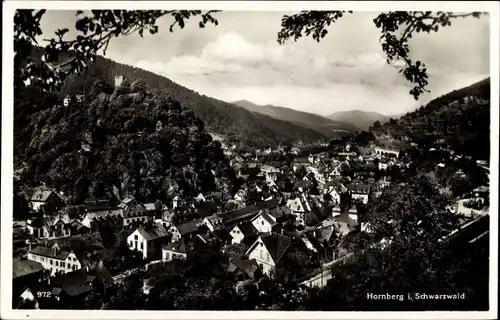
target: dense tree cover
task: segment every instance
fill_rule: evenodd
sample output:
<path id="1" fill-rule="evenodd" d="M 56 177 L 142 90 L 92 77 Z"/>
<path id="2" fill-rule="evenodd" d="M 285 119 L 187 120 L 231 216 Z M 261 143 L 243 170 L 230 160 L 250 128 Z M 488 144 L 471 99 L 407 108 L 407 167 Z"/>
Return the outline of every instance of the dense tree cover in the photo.
<path id="1" fill-rule="evenodd" d="M 182 106 L 162 90 L 149 90 L 143 80 L 139 79 L 130 84 L 126 82 L 116 89 L 99 80 L 89 89 L 83 103 L 73 102 L 66 108 L 56 96 L 29 87 L 15 96 L 15 163 L 20 165 L 24 164 L 21 180 L 29 184 L 37 185 L 42 182 L 64 192 L 76 203 L 89 198 L 96 199 L 109 198 L 113 195 L 135 195 L 140 200 L 154 202 L 157 198 L 167 203 L 174 193 L 186 197 L 195 196 L 200 192 L 220 190 L 232 193 L 235 180 L 235 175 L 221 149 L 219 142 L 213 140 L 204 129 L 204 124 L 192 111 Z"/>
<path id="2" fill-rule="evenodd" d="M 438 242 L 442 237 L 458 227 L 459 217 L 445 210 L 448 201 L 440 195 L 433 184 L 429 183 L 425 177 L 418 177 L 407 182 L 404 186 L 394 185 L 385 190 L 380 198 L 374 201 L 363 216 L 363 222 L 369 222 L 371 234 L 362 232 L 349 239 L 349 243 L 356 254 L 346 262 L 332 267 L 332 278 L 325 288 L 309 290 L 304 302 L 309 310 L 446 310 L 486 310 L 488 306 L 488 242 L 486 241 L 463 248 L 443 246 Z M 466 300 L 416 300 L 408 299 L 407 293 L 447 294 L 466 293 Z M 405 300 L 367 300 L 368 293 L 379 294 L 402 294 Z M 392 240 L 391 242 L 380 243 L 381 239 Z"/>
<path id="3" fill-rule="evenodd" d="M 468 87 L 453 91 L 432 101 L 413 112 L 408 113 L 398 120 L 386 123 L 382 125 L 376 123 L 370 129 L 375 135 L 388 134 L 397 139 L 409 139 L 415 142 L 424 149 L 428 149 L 441 139 L 444 139 L 444 143 L 457 153 L 474 157 L 478 159 L 489 159 L 490 149 L 490 80 L 489 78 Z M 476 97 L 485 101 L 465 101 L 465 97 Z"/>
<path id="4" fill-rule="evenodd" d="M 406 173 L 411 174 L 420 173 L 426 175 L 429 180 L 432 181 L 441 188 L 450 192 L 453 197 L 467 196 L 472 190 L 480 186 L 489 184 L 489 178 L 484 168 L 480 167 L 474 160 L 463 157 L 457 160 L 451 160 L 449 152 L 443 151 L 422 151 L 418 156 L 413 155 L 414 162 Z M 440 163 L 444 164 L 444 167 L 438 167 Z"/>

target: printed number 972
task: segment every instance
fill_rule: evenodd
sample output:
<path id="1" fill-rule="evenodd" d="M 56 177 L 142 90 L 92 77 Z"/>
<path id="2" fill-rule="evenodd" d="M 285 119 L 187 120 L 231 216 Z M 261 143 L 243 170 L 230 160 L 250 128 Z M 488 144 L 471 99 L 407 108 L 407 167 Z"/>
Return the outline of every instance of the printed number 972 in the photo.
<path id="1" fill-rule="evenodd" d="M 40 298 L 50 298 L 51 296 L 51 292 L 45 291 L 40 291 L 42 292 L 37 292 L 37 297 Z"/>

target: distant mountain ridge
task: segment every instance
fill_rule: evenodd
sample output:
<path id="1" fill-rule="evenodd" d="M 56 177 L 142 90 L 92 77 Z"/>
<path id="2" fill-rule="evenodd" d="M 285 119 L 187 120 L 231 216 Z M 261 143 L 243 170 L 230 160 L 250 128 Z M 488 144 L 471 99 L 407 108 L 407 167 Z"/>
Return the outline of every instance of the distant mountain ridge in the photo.
<path id="1" fill-rule="evenodd" d="M 138 68 L 116 62 L 98 55 L 95 61 L 79 75 L 73 74 L 67 78 L 61 91 L 62 94 L 80 94 L 84 92 L 88 92 L 96 80 L 103 80 L 109 84 L 113 84 L 115 76 L 123 76 L 125 80 L 132 81 L 139 78 L 144 79 L 151 90 L 158 89 L 166 92 L 183 106 L 193 111 L 195 115 L 203 121 L 208 131 L 224 135 L 230 140 L 237 140 L 250 146 L 261 147 L 270 145 L 275 146 L 285 142 L 292 142 L 296 143 L 300 141 L 306 143 L 321 141 L 326 141 L 327 137 L 317 131 L 289 122 L 284 121 L 261 114 L 253 113 L 245 109 L 226 102 L 205 96 L 174 82 L 166 77 Z M 39 48 L 34 55 L 34 59 L 41 57 L 43 49 Z"/>
<path id="2" fill-rule="evenodd" d="M 389 121 L 390 118 L 397 118 L 399 115 L 388 116 L 375 112 L 356 110 L 351 110 L 347 111 L 338 111 L 331 114 L 326 118 L 336 121 L 340 121 L 348 123 L 356 126 L 366 131 L 374 122 L 379 121 L 382 123 Z"/>
<path id="3" fill-rule="evenodd" d="M 312 129 L 328 137 L 335 137 L 342 135 L 353 133 L 359 129 L 355 126 L 345 122 L 332 120 L 315 114 L 296 110 L 284 107 L 269 105 L 258 105 L 252 102 L 245 100 L 239 100 L 231 103 L 252 112 L 265 115 L 280 120 L 285 121 L 304 127 Z"/>

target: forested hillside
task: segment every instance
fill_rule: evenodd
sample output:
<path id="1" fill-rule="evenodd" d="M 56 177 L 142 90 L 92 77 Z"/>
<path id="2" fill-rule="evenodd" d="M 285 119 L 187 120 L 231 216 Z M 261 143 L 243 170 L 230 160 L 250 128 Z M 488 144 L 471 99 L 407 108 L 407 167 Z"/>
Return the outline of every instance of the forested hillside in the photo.
<path id="1" fill-rule="evenodd" d="M 490 149 L 490 79 L 488 78 L 470 86 L 454 91 L 435 99 L 426 105 L 421 107 L 414 112 L 408 113 L 398 120 L 394 120 L 384 124 L 376 123 L 370 129 L 375 135 L 389 135 L 397 139 L 413 141 L 424 147 L 429 147 L 440 140 L 441 144 L 446 144 L 452 149 L 461 154 L 475 157 L 479 159 L 489 159 Z"/>
<path id="2" fill-rule="evenodd" d="M 331 120 L 321 116 L 288 108 L 269 105 L 265 105 L 261 106 L 245 100 L 241 100 L 232 103 L 250 111 L 269 116 L 281 120 L 286 121 L 308 128 L 312 129 L 328 137 L 334 138 L 337 137 L 352 134 L 358 130 L 357 126 L 344 122 Z"/>
<path id="3" fill-rule="evenodd" d="M 58 96 L 30 87 L 15 95 L 14 118 L 14 142 L 15 166 L 23 183 L 27 185 L 37 185 L 44 183 L 64 192 L 74 203 L 89 198 L 95 199 L 134 195 L 145 202 L 157 199 L 168 201 L 173 193 L 191 197 L 203 191 L 220 191 L 227 194 L 233 191 L 235 176 L 221 150 L 219 142 L 213 142 L 209 134 L 205 131 L 203 122 L 188 108 L 182 106 L 162 90 L 149 90 L 144 80 L 139 79 L 130 84 L 126 82 L 114 89 L 102 81 L 86 87 L 86 95 L 81 103 L 73 101 L 66 108 Z"/>
<path id="4" fill-rule="evenodd" d="M 132 81 L 138 78 L 143 78 L 151 89 L 160 89 L 165 91 L 169 94 L 184 107 L 192 110 L 196 116 L 204 122 L 209 131 L 225 135 L 232 140 L 238 140 L 244 144 L 259 147 L 266 147 L 270 145 L 276 145 L 283 142 L 313 142 L 327 139 L 324 135 L 313 130 L 263 115 L 253 113 L 229 103 L 205 96 L 182 86 L 162 76 L 134 67 L 117 63 L 111 60 L 98 56 L 95 62 L 90 65 L 81 75 L 72 75 L 67 78 L 62 90 L 62 94 L 78 94 L 89 91 L 94 82 L 100 79 L 109 84 L 113 84 L 114 77 L 120 75 Z"/>

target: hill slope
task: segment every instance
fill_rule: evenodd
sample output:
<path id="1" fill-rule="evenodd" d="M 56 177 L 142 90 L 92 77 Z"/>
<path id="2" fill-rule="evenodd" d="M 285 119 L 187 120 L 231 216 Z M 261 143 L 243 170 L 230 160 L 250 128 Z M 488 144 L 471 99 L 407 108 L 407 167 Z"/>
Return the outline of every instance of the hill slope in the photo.
<path id="1" fill-rule="evenodd" d="M 479 159 L 489 159 L 490 149 L 490 77 L 470 86 L 454 91 L 435 99 L 413 112 L 408 113 L 396 121 L 392 121 L 381 126 L 369 128 L 373 133 L 379 135 L 389 135 L 397 139 L 409 139 L 427 148 L 440 138 L 454 150 L 462 154 L 475 157 Z"/>
<path id="2" fill-rule="evenodd" d="M 330 114 L 327 118 L 332 120 L 345 122 L 356 126 L 364 130 L 368 129 L 375 121 L 379 121 L 382 123 L 389 121 L 390 116 L 386 116 L 376 112 L 369 112 L 358 110 L 353 110 L 349 111 L 340 111 Z"/>
<path id="3" fill-rule="evenodd" d="M 101 79 L 109 84 L 113 84 L 115 76 L 124 76 L 124 78 L 133 80 L 139 78 L 144 79 L 150 88 L 163 90 L 169 94 L 183 106 L 192 110 L 196 116 L 202 120 L 209 131 L 227 136 L 229 140 L 237 140 L 249 145 L 258 147 L 277 144 L 288 141 L 293 142 L 301 141 L 310 142 L 327 139 L 326 137 L 316 131 L 263 115 L 253 113 L 229 103 L 211 98 L 184 87 L 166 78 L 148 71 L 115 62 L 111 60 L 98 56 L 95 62 L 90 65 L 81 75 L 72 75 L 68 77 L 62 90 L 62 94 L 76 94 L 83 91 L 88 91 L 96 79 Z"/>
<path id="4" fill-rule="evenodd" d="M 312 129 L 329 137 L 338 137 L 339 135 L 343 135 L 355 132 L 357 130 L 356 126 L 344 122 L 336 121 L 317 115 L 288 108 L 269 105 L 261 106 L 245 100 L 241 100 L 232 103 L 238 106 L 253 112 L 269 116 L 273 118 L 289 122 Z"/>
<path id="5" fill-rule="evenodd" d="M 236 177 L 221 149 L 219 142 L 214 142 L 204 128 L 203 122 L 189 109 L 182 106 L 161 90 L 150 91 L 144 81 L 139 80 L 129 85 L 125 84 L 115 89 L 102 82 L 98 82 L 87 90 L 83 103 L 73 102 L 66 108 L 58 96 L 43 92 L 31 86 L 15 95 L 14 114 L 14 157 L 17 168 L 22 168 L 20 178 L 24 185 L 37 185 L 43 183 L 62 191 L 77 203 L 88 198 L 97 199 L 133 195 L 145 201 L 168 200 L 174 195 L 185 197 L 195 196 L 199 192 L 220 191 L 226 194 L 232 192 Z"/>

